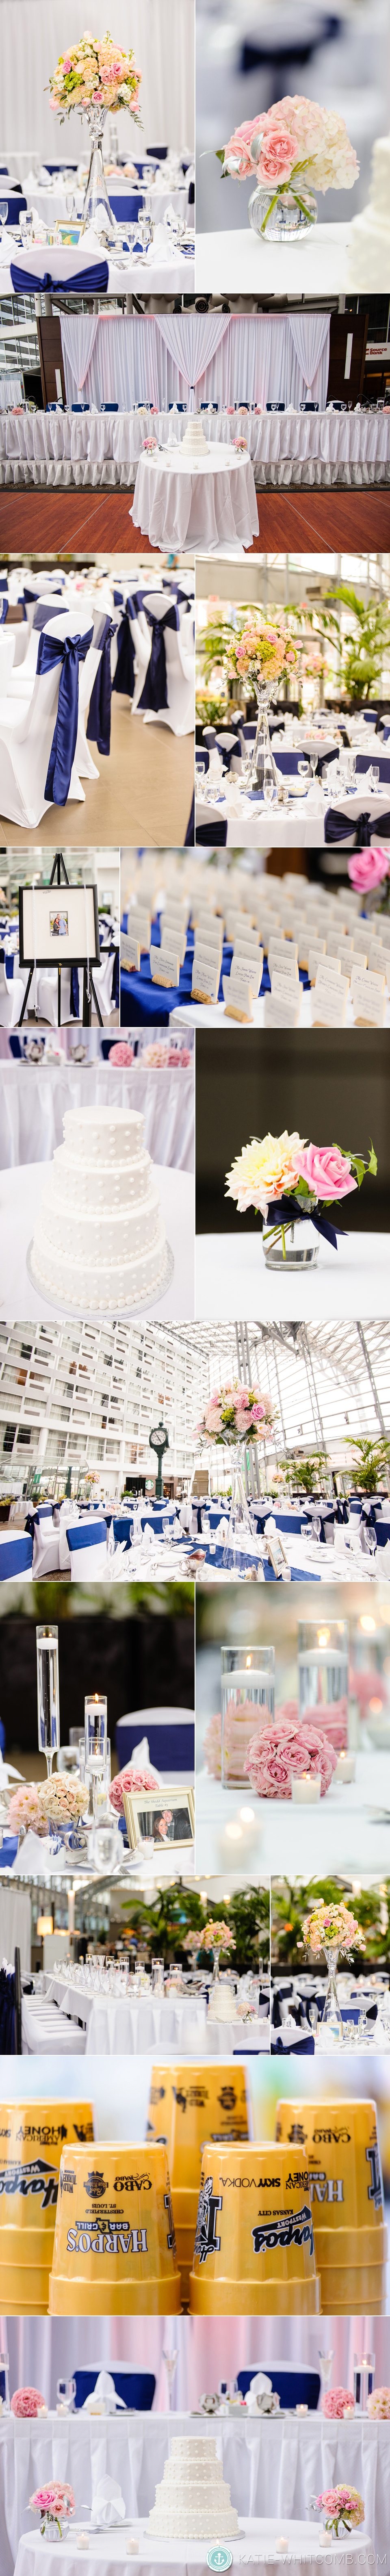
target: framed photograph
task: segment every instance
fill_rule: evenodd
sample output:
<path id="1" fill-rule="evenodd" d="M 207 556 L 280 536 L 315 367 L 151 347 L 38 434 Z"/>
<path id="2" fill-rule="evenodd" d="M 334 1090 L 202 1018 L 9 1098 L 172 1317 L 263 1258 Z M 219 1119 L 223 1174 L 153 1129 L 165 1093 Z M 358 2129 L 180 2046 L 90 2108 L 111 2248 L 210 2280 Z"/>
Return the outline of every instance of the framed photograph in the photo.
<path id="1" fill-rule="evenodd" d="M 194 1792 L 192 1786 L 165 1788 L 149 1792 L 141 1792 L 137 1795 L 124 1792 L 124 1808 L 130 1849 L 136 1850 L 140 1842 L 146 1845 L 153 1837 L 155 1849 L 188 1849 L 193 1845 L 195 1820 Z"/>
<path id="2" fill-rule="evenodd" d="M 21 966 L 30 968 L 34 966 L 34 947 L 37 967 L 73 964 L 83 967 L 89 961 L 91 967 L 100 965 L 99 921 L 97 886 L 92 884 L 85 887 L 68 886 L 24 886 L 19 888 L 19 953 Z"/>

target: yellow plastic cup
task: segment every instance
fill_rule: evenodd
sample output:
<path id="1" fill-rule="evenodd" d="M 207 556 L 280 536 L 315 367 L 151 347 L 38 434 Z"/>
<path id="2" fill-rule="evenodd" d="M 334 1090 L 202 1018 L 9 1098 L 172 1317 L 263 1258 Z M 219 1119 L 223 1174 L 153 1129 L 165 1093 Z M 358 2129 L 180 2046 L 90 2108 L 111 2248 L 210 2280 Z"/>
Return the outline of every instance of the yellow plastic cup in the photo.
<path id="1" fill-rule="evenodd" d="M 188 2062 L 155 2066 L 152 2070 L 147 2131 L 148 2136 L 161 2137 L 167 2149 L 178 2260 L 181 2277 L 182 2304 L 188 2305 L 190 2270 L 192 2266 L 197 2219 L 204 2136 L 220 2142 L 246 2141 L 250 2133 L 250 2113 L 245 2069 L 220 2062 L 192 2065 Z"/>
<path id="2" fill-rule="evenodd" d="M 0 2263 L 2 2303 L 5 2315 L 43 2315 L 48 2313 L 49 2285 L 53 2249 L 61 2154 L 64 2146 L 93 2141 L 93 2112 L 91 2103 L 50 2100 L 24 2103 L 16 2101 L 0 2106 Z"/>
<path id="3" fill-rule="evenodd" d="M 181 2305 L 180 2276 L 178 2269 L 167 2157 L 162 2144 L 143 2147 L 126 2143 L 93 2149 L 67 2147 L 61 2159 L 52 2273 L 50 2281 L 49 2314 L 62 2316 L 95 2315 L 180 2314 Z"/>
<path id="4" fill-rule="evenodd" d="M 306 2155 L 269 2143 L 221 2148 L 210 2142 L 204 2146 L 193 2267 L 190 2278 L 190 2309 L 192 2314 L 260 2315 L 319 2315 L 319 2289 L 316 2271 Z"/>
<path id="5" fill-rule="evenodd" d="M 384 2222 L 383 2191 L 375 2103 L 369 2100 L 317 2102 L 287 2099 L 278 2101 L 276 2115 L 276 2137 L 295 2150 L 302 2150 L 308 2163 L 316 2263 L 320 2277 L 322 2314 L 383 2314 L 386 2304 L 387 2229 Z"/>

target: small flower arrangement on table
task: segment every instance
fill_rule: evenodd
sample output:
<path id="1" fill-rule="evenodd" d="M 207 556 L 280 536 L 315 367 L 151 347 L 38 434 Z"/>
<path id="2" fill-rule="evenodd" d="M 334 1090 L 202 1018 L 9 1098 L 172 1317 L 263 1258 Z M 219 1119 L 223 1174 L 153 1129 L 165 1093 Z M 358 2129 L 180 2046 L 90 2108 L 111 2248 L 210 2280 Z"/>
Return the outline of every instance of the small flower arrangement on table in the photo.
<path id="1" fill-rule="evenodd" d="M 226 1192 L 236 1203 L 239 1213 L 245 1213 L 250 1206 L 263 1216 L 263 1248 L 270 1250 L 281 1243 L 282 1259 L 286 1259 L 285 1225 L 293 1236 L 296 1220 L 312 1219 L 317 1231 L 337 1250 L 336 1228 L 316 1212 L 319 1206 L 329 1208 L 360 1187 L 365 1175 L 376 1175 L 377 1159 L 372 1143 L 368 1159 L 351 1151 L 346 1153 L 336 1145 L 320 1147 L 300 1139 L 298 1133 L 285 1131 L 280 1137 L 253 1138 L 235 1159 L 226 1177 Z M 265 1232 L 270 1204 L 277 1222 Z"/>
<path id="2" fill-rule="evenodd" d="M 367 2397 L 367 2412 L 372 2419 L 376 2420 L 390 2420 L 390 2387 L 386 2385 L 375 2387 Z"/>
<path id="3" fill-rule="evenodd" d="M 42 1808 L 41 1791 L 37 1782 L 24 1782 L 13 1794 L 10 1800 L 7 1815 L 7 1830 L 12 1834 L 26 1833 L 30 1829 L 41 1837 L 47 1832 L 47 1821 Z"/>
<path id="4" fill-rule="evenodd" d="M 355 2400 L 352 2392 L 342 2386 L 338 2386 L 324 2392 L 321 2399 L 321 2410 L 325 2417 L 332 2419 L 341 2420 L 355 2413 Z"/>
<path id="5" fill-rule="evenodd" d="M 354 147 L 350 143 L 344 118 L 333 110 L 326 110 L 303 94 L 288 95 L 237 128 L 217 156 L 222 165 L 222 176 L 243 180 L 249 177 L 255 181 L 256 194 L 268 195 L 270 202 L 254 229 L 264 234 L 271 223 L 270 238 L 274 237 L 273 214 L 287 196 L 296 211 L 295 230 L 301 229 L 300 218 L 312 223 L 316 221 L 317 209 L 312 191 L 327 192 L 330 187 L 351 189 L 360 172 Z"/>
<path id="6" fill-rule="evenodd" d="M 11 2411 L 16 2419 L 36 2419 L 39 2415 L 48 2413 L 43 2395 L 33 2386 L 26 2385 L 15 2390 L 11 2399 Z"/>
<path id="7" fill-rule="evenodd" d="M 239 455 L 247 451 L 247 441 L 243 434 L 239 434 L 232 442 L 234 448 Z"/>
<path id="8" fill-rule="evenodd" d="M 364 896 L 368 896 L 382 883 L 389 879 L 390 860 L 389 851 L 378 845 L 371 845 L 370 849 L 359 850 L 348 859 L 348 875 L 353 888 Z"/>
<path id="9" fill-rule="evenodd" d="M 348 1954 L 351 1949 L 366 1949 L 365 1937 L 350 1909 L 342 1901 L 338 1903 L 327 1903 L 319 1902 L 305 1919 L 302 1926 L 304 1948 L 311 1950 L 314 1956 L 334 1945 L 340 1953 Z"/>
<path id="10" fill-rule="evenodd" d="M 156 439 L 152 434 L 147 435 L 143 441 L 143 451 L 146 455 L 153 456 L 157 453 L 157 449 L 158 443 Z"/>
<path id="11" fill-rule="evenodd" d="M 62 2523 L 70 2520 L 75 2510 L 75 2498 L 71 2485 L 59 2482 L 52 2482 L 37 2489 L 29 2500 L 29 2510 L 41 2516 L 41 2537 L 49 2535 L 62 2537 Z"/>
<path id="12" fill-rule="evenodd" d="M 269 1720 L 251 1740 L 247 1751 L 244 1767 L 258 1798 L 284 1799 L 292 1797 L 292 1777 L 321 1775 L 321 1798 L 327 1793 L 337 1762 L 337 1754 L 318 1726 L 299 1718 L 293 1720 L 281 1715 Z"/>
<path id="13" fill-rule="evenodd" d="M 118 1816 L 124 1815 L 124 1793 L 131 1795 L 155 1790 L 158 1786 L 157 1776 L 152 1768 L 141 1769 L 133 1765 L 127 1765 L 116 1775 L 109 1786 L 108 1795 L 109 1804 Z"/>
<path id="14" fill-rule="evenodd" d="M 364 2521 L 364 2503 L 359 2491 L 341 2483 L 317 2496 L 317 2505 L 323 2508 L 325 2513 L 325 2528 L 333 2537 L 342 2538 L 346 2532 L 351 2532 L 360 2528 Z"/>

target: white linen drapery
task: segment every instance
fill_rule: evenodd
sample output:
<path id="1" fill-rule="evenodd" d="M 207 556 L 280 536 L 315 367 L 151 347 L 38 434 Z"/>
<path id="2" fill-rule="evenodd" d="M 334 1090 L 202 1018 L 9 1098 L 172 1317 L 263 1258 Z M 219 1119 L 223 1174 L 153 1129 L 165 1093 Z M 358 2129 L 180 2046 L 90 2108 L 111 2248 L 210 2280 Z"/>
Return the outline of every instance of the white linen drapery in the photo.
<path id="1" fill-rule="evenodd" d="M 79 1 L 51 0 L 14 0 L 1 8 L 2 70 L 0 136 L 0 159 L 17 162 L 16 176 L 27 177 L 32 151 L 36 162 L 76 163 L 87 154 L 88 133 L 77 112 L 72 114 L 63 126 L 50 110 L 49 75 L 66 43 L 78 43 L 83 24 Z M 116 121 L 120 151 L 130 155 L 159 144 L 171 144 L 178 150 L 194 150 L 193 42 L 190 0 L 115 0 L 115 40 L 126 49 L 133 47 L 135 63 L 142 73 L 140 104 L 141 126 L 137 127 L 127 111 L 121 111 Z M 107 13 L 102 5 L 97 12 L 98 31 L 104 36 Z"/>
<path id="2" fill-rule="evenodd" d="M 166 2341 L 165 2319 L 144 2317 L 134 2318 L 106 2318 L 92 2319 L 9 2318 L 6 2324 L 0 2317 L 0 2334 L 9 2351 L 11 2388 L 25 2384 L 38 2385 L 48 2404 L 55 2408 L 57 2374 L 73 2374 L 76 2365 L 112 2368 L 116 2361 L 133 2370 L 152 2369 L 156 2377 L 155 2411 L 167 2408 L 167 2388 L 161 2349 Z M 192 2320 L 188 2331 L 188 2318 L 175 2318 L 174 2341 L 179 2353 L 174 2393 L 174 2408 L 197 2406 L 200 2389 L 216 2386 L 223 2369 L 229 2377 L 250 2363 L 265 2370 L 280 2360 L 281 2330 L 278 2318 L 204 2318 Z M 334 2383 L 353 2387 L 354 2347 L 362 2353 L 375 2344 L 377 2383 L 385 2383 L 388 2376 L 388 2319 L 344 2317 L 332 2318 L 332 2337 L 335 2348 Z M 283 2320 L 283 2357 L 286 2363 L 318 2365 L 318 2321 L 289 2316 Z M 138 2127 L 139 2100 L 136 2066 L 142 2068 L 146 2062 L 131 2060 L 129 2065 L 132 2105 L 136 2097 Z M 325 2433 L 340 2435 L 349 2428 L 319 2420 Z M 146 2115 L 147 2079 L 142 2072 L 143 2123 Z M 386 2467 L 385 2511 L 390 2505 L 389 2471 Z M 85 2068 L 80 2070 L 80 2097 L 86 2097 Z M 385 2452 L 386 2428 L 380 2425 L 381 2451 Z M 115 2084 L 115 2061 L 110 2060 L 110 2083 Z M 63 2085 L 63 2064 L 60 2060 L 59 2091 Z M 357 2419 L 359 2429 L 365 2430 L 365 2417 Z M 232 2437 L 233 2423 L 224 2427 Z M 264 2423 L 264 2440 L 270 2428 Z M 386 2464 L 390 2457 L 386 2444 Z"/>
<path id="3" fill-rule="evenodd" d="M 115 400 L 123 411 L 131 411 L 139 401 L 153 402 L 163 412 L 171 401 L 187 399 L 189 410 L 201 401 L 217 401 L 221 407 L 245 400 L 265 406 L 267 400 L 282 401 L 298 410 L 307 393 L 325 410 L 329 367 L 329 313 L 272 316 L 196 314 L 129 316 L 102 313 L 97 316 L 61 315 L 61 333 L 68 404 L 78 399 L 80 393 L 100 410 L 101 402 Z"/>

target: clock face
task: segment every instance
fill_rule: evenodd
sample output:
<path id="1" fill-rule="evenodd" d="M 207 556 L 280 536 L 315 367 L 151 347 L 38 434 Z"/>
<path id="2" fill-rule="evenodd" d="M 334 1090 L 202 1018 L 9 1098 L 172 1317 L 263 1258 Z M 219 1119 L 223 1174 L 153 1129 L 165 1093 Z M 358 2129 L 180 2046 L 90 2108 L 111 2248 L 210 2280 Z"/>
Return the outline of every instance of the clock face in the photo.
<path id="1" fill-rule="evenodd" d="M 207 2567 L 213 2571 L 217 2571 L 217 2576 L 225 2576 L 225 2572 L 231 2568 L 232 2564 L 232 2552 L 226 2546 L 216 2544 L 207 2554 Z"/>

